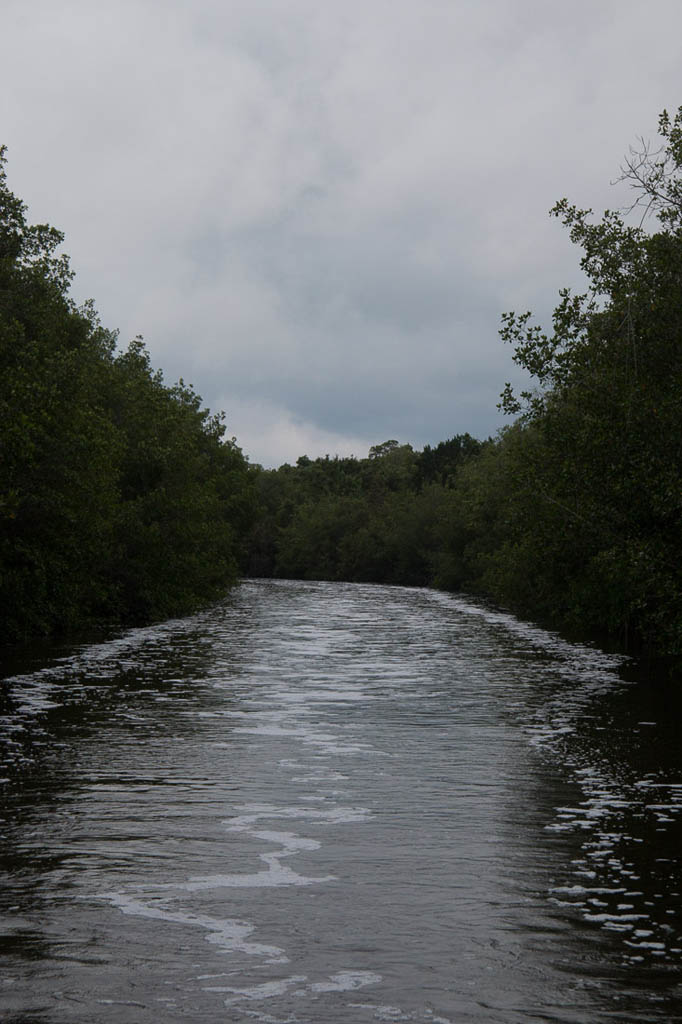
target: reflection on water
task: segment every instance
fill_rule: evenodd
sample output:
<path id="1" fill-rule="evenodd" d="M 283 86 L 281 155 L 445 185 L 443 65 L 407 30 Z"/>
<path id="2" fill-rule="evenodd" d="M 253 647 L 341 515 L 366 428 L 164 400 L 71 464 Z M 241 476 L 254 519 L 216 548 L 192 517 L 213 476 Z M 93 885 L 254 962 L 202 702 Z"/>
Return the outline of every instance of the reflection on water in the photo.
<path id="1" fill-rule="evenodd" d="M 290 1024 L 389 1022 L 682 1021 L 681 841 L 682 759 L 675 727 L 682 709 L 674 693 L 622 681 L 616 659 L 453 596 L 403 588 L 276 581 L 246 582 L 220 606 L 186 620 L 134 631 L 8 678 L 2 686 L 0 738 L 3 829 L 0 900 L 0 1011 L 11 1022 L 263 1021 Z"/>

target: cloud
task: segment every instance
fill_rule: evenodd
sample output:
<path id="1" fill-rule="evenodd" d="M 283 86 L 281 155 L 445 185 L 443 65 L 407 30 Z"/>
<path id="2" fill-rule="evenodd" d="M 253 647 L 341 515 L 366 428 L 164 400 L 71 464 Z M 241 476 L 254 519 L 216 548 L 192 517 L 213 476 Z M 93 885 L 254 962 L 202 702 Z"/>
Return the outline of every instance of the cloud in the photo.
<path id="1" fill-rule="evenodd" d="M 244 402 L 236 396 L 224 396 L 224 405 L 230 412 L 229 422 L 238 419 L 242 428 L 238 442 L 249 454 L 251 461 L 272 468 L 285 462 L 294 463 L 299 456 L 312 452 L 316 455 L 331 455 L 365 457 L 369 449 L 366 438 L 321 429 L 316 423 L 294 415 L 287 408 L 262 400 Z"/>
<path id="2" fill-rule="evenodd" d="M 682 10 L 676 0 L 659 0 L 655 17 L 637 2 L 579 0 L 568 8 L 539 2 L 404 0 L 290 0 L 285 6 L 259 0 L 100 1 L 7 0 L 0 43 L 0 121 L 9 150 L 9 183 L 29 204 L 30 218 L 63 228 L 76 274 L 76 298 L 93 297 L 106 326 L 120 327 L 122 343 L 141 332 L 166 377 L 190 380 L 213 409 L 225 402 L 230 429 L 256 461 L 296 460 L 299 444 L 311 455 L 373 444 L 390 436 L 419 445 L 466 430 L 484 437 L 502 422 L 495 407 L 500 388 L 517 372 L 496 335 L 502 310 L 533 308 L 546 320 L 563 284 L 579 285 L 578 256 L 547 210 L 562 194 L 599 210 L 625 201 L 609 184 L 636 134 L 653 135 L 659 110 L 677 107 Z"/>

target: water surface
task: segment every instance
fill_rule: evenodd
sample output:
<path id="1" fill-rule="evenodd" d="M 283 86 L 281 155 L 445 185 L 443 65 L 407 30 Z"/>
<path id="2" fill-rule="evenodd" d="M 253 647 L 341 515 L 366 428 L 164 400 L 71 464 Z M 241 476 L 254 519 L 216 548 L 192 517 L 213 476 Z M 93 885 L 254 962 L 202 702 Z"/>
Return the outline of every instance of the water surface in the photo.
<path id="1" fill-rule="evenodd" d="M 618 676 L 618 659 L 454 596 L 407 588 L 253 580 L 207 612 L 80 648 L 45 667 L 13 675 L 3 683 L 0 746 L 2 841 L 0 903 L 0 1011 L 3 1021 L 58 1024 L 259 1021 L 286 1024 L 363 1024 L 378 1021 L 432 1024 L 682 1020 L 682 831 L 682 756 L 677 735 L 680 705 L 670 690 L 651 690 Z"/>

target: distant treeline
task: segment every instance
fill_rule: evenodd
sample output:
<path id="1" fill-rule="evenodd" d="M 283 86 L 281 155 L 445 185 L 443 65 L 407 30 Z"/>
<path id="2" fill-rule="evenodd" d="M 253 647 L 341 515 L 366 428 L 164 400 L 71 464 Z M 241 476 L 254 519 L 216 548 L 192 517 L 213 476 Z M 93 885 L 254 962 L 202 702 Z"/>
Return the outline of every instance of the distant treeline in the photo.
<path id="1" fill-rule="evenodd" d="M 142 622 L 185 612 L 221 594 L 238 573 L 254 512 L 253 473 L 235 443 L 224 440 L 221 420 L 202 409 L 199 397 L 181 382 L 169 388 L 153 368 L 139 338 L 122 354 L 115 351 L 115 335 L 101 327 L 90 304 L 78 309 L 68 295 L 71 278 L 67 257 L 55 254 L 63 236 L 52 227 L 27 225 L 24 204 L 7 189 L 3 152 L 0 148 L 0 634 L 3 642 L 75 628 L 94 622 Z"/>
<path id="2" fill-rule="evenodd" d="M 477 593 L 524 615 L 586 634 L 605 634 L 679 659 L 682 649 L 682 107 L 674 117 L 660 117 L 661 150 L 633 152 L 622 171 L 643 214 L 657 217 L 655 232 L 626 225 L 620 215 L 608 211 L 600 221 L 563 200 L 553 209 L 580 248 L 589 290 L 579 296 L 562 290 L 550 334 L 533 324 L 530 313 L 503 315 L 502 338 L 513 345 L 513 360 L 529 372 L 533 385 L 518 396 L 506 385 L 501 404 L 515 421 L 495 438 L 479 442 L 465 433 L 419 451 L 391 439 L 371 449 L 368 458 L 306 458 L 272 471 L 250 466 L 233 440 L 225 441 L 221 419 L 206 412 L 191 387 L 165 385 L 138 339 L 122 354 L 89 305 L 78 309 L 67 295 L 71 278 L 66 257 L 55 255 L 62 236 L 51 227 L 26 225 L 24 205 L 8 191 L 0 153 L 0 619 L 5 640 L 95 621 L 145 621 L 187 611 L 221 594 L 240 571 L 262 576 L 428 585 Z"/>
<path id="3" fill-rule="evenodd" d="M 373 449 L 367 459 L 306 459 L 259 475 L 261 517 L 254 536 L 250 569 L 255 574 L 416 584 L 473 591 L 520 613 L 588 634 L 609 634 L 625 643 L 644 644 L 656 654 L 682 655 L 682 107 L 672 120 L 665 112 L 660 119 L 662 150 L 633 152 L 622 172 L 634 189 L 634 205 L 658 217 L 657 231 L 627 226 L 618 214 L 607 212 L 600 222 L 563 200 L 551 211 L 568 227 L 571 239 L 580 246 L 589 290 L 580 296 L 562 290 L 549 335 L 533 324 L 529 313 L 504 315 L 501 335 L 514 346 L 514 360 L 534 377 L 535 386 L 517 397 L 507 384 L 501 404 L 517 420 L 497 437 L 480 444 L 465 434 L 419 452 L 391 440 Z"/>
<path id="4" fill-rule="evenodd" d="M 260 473 L 257 483 L 260 515 L 252 539 L 250 571 L 253 575 L 420 585 L 450 583 L 450 577 L 441 581 L 442 556 L 452 522 L 453 494 L 465 466 L 475 461 L 487 446 L 465 434 L 415 453 L 411 446 L 391 439 L 371 449 L 368 458 L 299 459 L 296 465 Z"/>

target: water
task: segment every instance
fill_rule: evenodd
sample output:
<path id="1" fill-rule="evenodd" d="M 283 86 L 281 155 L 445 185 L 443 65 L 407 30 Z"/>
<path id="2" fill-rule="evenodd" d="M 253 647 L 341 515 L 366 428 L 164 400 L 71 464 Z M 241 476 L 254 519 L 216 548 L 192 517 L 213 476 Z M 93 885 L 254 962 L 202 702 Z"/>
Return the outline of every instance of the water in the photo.
<path id="1" fill-rule="evenodd" d="M 257 1021 L 286 1024 L 599 1022 L 682 1021 L 682 754 L 677 734 L 681 703 L 673 692 L 622 681 L 617 659 L 450 595 L 404 588 L 256 580 L 242 585 L 221 605 L 195 617 L 134 631 L 8 678 L 2 688 L 1 760 L 0 1019 L 13 1024 L 126 1024 Z"/>

